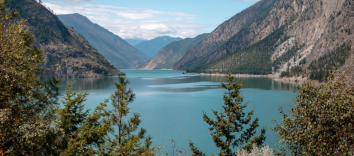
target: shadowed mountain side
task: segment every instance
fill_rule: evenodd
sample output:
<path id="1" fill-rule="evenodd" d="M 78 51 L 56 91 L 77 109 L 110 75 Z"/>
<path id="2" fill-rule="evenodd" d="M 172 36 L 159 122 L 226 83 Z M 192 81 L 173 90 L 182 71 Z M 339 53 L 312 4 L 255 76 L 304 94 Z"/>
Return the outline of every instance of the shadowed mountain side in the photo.
<path id="1" fill-rule="evenodd" d="M 158 53 L 161 49 L 170 43 L 174 41 L 178 41 L 183 39 L 178 37 L 177 38 L 166 36 L 162 36 L 160 37 L 154 38 L 154 39 L 142 42 L 134 46 L 134 47 L 142 52 L 147 55 L 151 57 L 152 57 Z"/>
<path id="2" fill-rule="evenodd" d="M 118 36 L 112 33 L 106 29 L 98 25 L 93 23 L 86 17 L 82 15 L 76 13 L 74 14 L 62 15 L 58 15 L 58 18 L 66 25 L 72 27 L 80 34 L 87 39 L 92 46 L 117 68 L 135 68 L 150 59 L 150 58 L 133 47 L 124 40 Z"/>
<path id="3" fill-rule="evenodd" d="M 134 46 L 142 42 L 147 41 L 149 40 L 139 39 L 123 39 L 132 46 Z"/>
<path id="4" fill-rule="evenodd" d="M 16 9 L 19 14 L 19 18 L 26 19 L 29 30 L 34 36 L 34 44 L 35 46 L 44 50 L 45 63 L 40 66 L 51 68 L 52 65 L 59 64 L 60 70 L 44 72 L 44 76 L 49 77 L 53 76 L 60 77 L 90 77 L 113 76 L 122 74 L 100 54 L 81 36 L 72 29 L 65 26 L 51 11 L 41 4 L 34 0 L 8 0 L 7 7 L 11 10 Z"/>
<path id="5" fill-rule="evenodd" d="M 197 37 L 193 38 L 187 38 L 179 41 L 175 41 L 162 48 L 151 60 L 145 63 L 138 68 L 141 69 L 172 69 L 174 64 L 185 54 L 187 50 L 197 44 L 198 44 L 206 38 L 206 37 L 210 34 L 207 33 L 199 35 Z"/>

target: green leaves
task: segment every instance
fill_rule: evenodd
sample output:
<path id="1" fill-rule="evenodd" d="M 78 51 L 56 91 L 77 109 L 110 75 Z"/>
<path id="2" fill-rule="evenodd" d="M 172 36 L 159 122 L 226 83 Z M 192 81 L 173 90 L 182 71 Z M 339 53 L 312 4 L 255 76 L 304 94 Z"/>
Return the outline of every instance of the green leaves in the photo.
<path id="1" fill-rule="evenodd" d="M 332 73 L 326 83 L 317 88 L 310 82 L 305 83 L 304 86 L 299 88 L 298 96 L 295 100 L 295 108 L 291 109 L 291 116 L 289 116 L 281 110 L 282 118 L 282 123 L 276 123 L 276 126 L 271 129 L 281 136 L 283 142 L 292 154 L 307 155 L 343 155 L 352 154 L 350 149 L 354 142 L 353 115 L 354 115 L 353 104 L 354 94 L 352 86 L 346 86 L 343 79 L 334 79 L 334 74 Z"/>
<path id="2" fill-rule="evenodd" d="M 254 109 L 247 113 L 243 112 L 247 105 L 247 103 L 243 104 L 243 97 L 240 91 L 242 85 L 238 83 L 233 83 L 233 78 L 230 73 L 224 77 L 229 84 L 221 83 L 221 87 L 226 89 L 227 91 L 223 96 L 224 104 L 222 107 L 223 110 L 220 112 L 213 110 L 213 114 L 215 115 L 215 121 L 211 119 L 203 112 L 203 120 L 212 127 L 209 128 L 214 142 L 217 147 L 221 148 L 219 155 L 236 155 L 232 151 L 233 148 L 242 146 L 245 144 L 244 148 L 249 152 L 254 148 L 253 143 L 260 147 L 262 146 L 265 140 L 265 129 L 261 129 L 261 133 L 259 136 L 255 136 L 256 132 L 256 128 L 259 128 L 258 122 L 258 118 L 252 121 L 251 117 L 254 113 Z M 192 155 L 203 155 L 203 153 L 196 148 L 192 142 L 190 142 L 190 147 L 194 154 Z M 240 138 L 236 138 L 237 133 L 241 134 Z M 244 128 L 247 124 L 248 128 Z"/>

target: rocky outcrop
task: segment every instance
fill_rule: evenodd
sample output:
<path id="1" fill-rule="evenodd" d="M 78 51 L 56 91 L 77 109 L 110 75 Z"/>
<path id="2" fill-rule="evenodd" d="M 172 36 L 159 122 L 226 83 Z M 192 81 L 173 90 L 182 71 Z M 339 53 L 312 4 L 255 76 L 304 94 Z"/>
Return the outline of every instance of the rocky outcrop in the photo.
<path id="1" fill-rule="evenodd" d="M 60 78 L 69 77 L 90 77 L 113 76 L 125 74 L 120 72 L 100 54 L 80 35 L 70 28 L 65 26 L 52 12 L 41 4 L 34 0 L 9 0 L 7 6 L 10 10 L 15 9 L 19 13 L 19 17 L 27 20 L 27 26 L 29 27 L 29 31 L 34 35 L 34 46 L 44 50 L 45 62 L 40 66 L 51 68 L 55 65 L 59 66 L 58 70 L 52 70 L 44 72 L 43 75 L 47 77 L 55 76 Z"/>
<path id="2" fill-rule="evenodd" d="M 195 46 L 188 50 L 184 56 L 175 64 L 174 69 L 177 70 L 181 70 L 193 68 L 204 64 L 208 61 L 210 56 L 214 54 L 217 49 L 228 41 L 234 36 L 248 24 L 255 19 L 265 12 L 274 4 L 275 0 L 264 0 L 257 3 L 253 6 L 237 14 L 217 27 L 203 42 Z"/>
<path id="3" fill-rule="evenodd" d="M 145 63 L 138 68 L 140 69 L 172 69 L 174 64 L 179 60 L 181 59 L 188 49 L 198 44 L 206 38 L 209 34 L 207 33 L 205 34 L 201 34 L 194 38 L 187 38 L 179 41 L 175 41 L 162 48 L 151 60 Z"/>
<path id="4" fill-rule="evenodd" d="M 188 69 L 194 72 L 218 72 L 224 70 L 230 70 L 236 73 L 261 74 L 267 74 L 272 72 L 272 67 L 276 69 L 280 69 L 287 65 L 296 66 L 302 59 L 306 59 L 305 66 L 343 45 L 353 45 L 354 13 L 354 0 L 280 0 L 274 1 L 262 0 L 253 6 L 236 15 L 232 18 L 222 24 L 214 31 L 200 44 L 189 49 L 180 61 L 175 64 L 174 69 Z M 258 10 L 255 15 L 249 16 L 245 16 L 247 12 Z M 350 66 L 347 62 L 344 68 L 343 71 L 348 71 Z M 347 61 L 350 62 L 353 57 L 349 57 Z M 228 26 L 229 23 L 236 27 Z M 240 27 L 238 23 L 243 23 Z M 288 44 L 291 39 L 292 44 Z M 285 48 L 281 50 L 278 47 Z M 244 22 L 248 18 L 248 22 Z M 278 53 L 278 57 L 274 56 Z"/>

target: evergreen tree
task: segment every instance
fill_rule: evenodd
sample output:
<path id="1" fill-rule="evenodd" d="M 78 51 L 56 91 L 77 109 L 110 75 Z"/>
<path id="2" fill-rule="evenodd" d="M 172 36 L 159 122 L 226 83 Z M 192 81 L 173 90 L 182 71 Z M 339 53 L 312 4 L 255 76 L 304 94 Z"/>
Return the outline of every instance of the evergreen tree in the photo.
<path id="1" fill-rule="evenodd" d="M 256 132 L 256 128 L 259 127 L 258 123 L 259 119 L 257 118 L 251 122 L 251 117 L 255 111 L 252 110 L 246 114 L 243 112 L 247 105 L 247 103 L 242 105 L 244 97 L 241 94 L 240 90 L 242 85 L 238 83 L 233 83 L 233 78 L 230 72 L 225 77 L 228 85 L 221 83 L 222 88 L 228 89 L 223 96 L 224 104 L 222 107 L 223 111 L 219 112 L 215 110 L 213 110 L 215 117 L 215 121 L 207 116 L 205 112 L 203 115 L 203 120 L 210 125 L 211 135 L 216 146 L 221 148 L 219 155 L 223 156 L 227 156 L 236 155 L 236 153 L 232 151 L 232 148 L 239 147 L 245 144 L 244 149 L 250 152 L 255 143 L 258 147 L 262 146 L 266 138 L 265 135 L 265 129 L 261 129 L 261 133 L 259 136 L 255 136 Z M 200 151 L 196 148 L 192 142 L 190 142 L 190 147 L 194 155 L 206 155 Z M 236 133 L 241 133 L 240 137 L 236 139 Z M 249 128 L 245 128 L 245 125 L 249 125 Z"/>
<path id="2" fill-rule="evenodd" d="M 55 86 L 60 82 L 53 78 L 46 81 L 41 81 L 39 74 L 43 69 L 37 66 L 43 61 L 43 52 L 32 46 L 32 35 L 28 33 L 24 20 L 16 20 L 16 11 L 8 13 L 4 10 L 6 0 L 0 0 L 0 89 L 0 153 L 10 153 L 13 155 L 33 155 L 39 153 L 48 140 L 47 134 L 56 125 L 52 121 L 54 118 L 54 111 L 57 107 L 57 102 L 58 88 Z"/>
<path id="3" fill-rule="evenodd" d="M 134 101 L 135 95 L 131 88 L 127 89 L 125 85 L 129 84 L 129 80 L 127 80 L 125 76 L 118 76 L 118 83 L 114 83 L 117 89 L 114 94 L 112 94 L 111 98 L 112 104 L 114 108 L 114 112 L 112 118 L 112 122 L 114 126 L 117 126 L 117 134 L 112 133 L 115 134 L 115 138 L 111 140 L 109 145 L 104 148 L 108 151 L 116 154 L 129 154 L 140 155 L 144 154 L 147 155 L 151 154 L 149 147 L 150 146 L 152 137 L 148 136 L 148 137 L 144 139 L 145 134 L 146 130 L 142 128 L 140 130 L 137 134 L 132 134 L 137 130 L 139 125 L 141 122 L 140 117 L 141 117 L 139 113 L 134 113 L 133 117 L 126 121 L 125 122 L 123 118 L 127 116 L 130 113 L 128 105 Z M 145 141 L 145 146 L 140 146 L 142 142 L 141 141 L 143 138 Z"/>

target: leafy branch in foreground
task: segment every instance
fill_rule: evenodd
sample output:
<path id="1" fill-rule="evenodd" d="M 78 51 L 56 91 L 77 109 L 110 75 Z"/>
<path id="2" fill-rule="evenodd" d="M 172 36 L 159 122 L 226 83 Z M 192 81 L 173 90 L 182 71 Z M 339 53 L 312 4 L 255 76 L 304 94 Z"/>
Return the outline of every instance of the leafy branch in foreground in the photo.
<path id="1" fill-rule="evenodd" d="M 219 155 L 224 156 L 224 155 L 229 156 L 237 154 L 231 150 L 236 147 L 240 147 L 245 144 L 246 144 L 243 148 L 249 152 L 254 148 L 253 145 L 254 144 L 259 147 L 261 147 L 266 139 L 265 134 L 265 129 L 263 128 L 259 136 L 254 136 L 256 133 L 256 128 L 259 127 L 258 123 L 259 119 L 257 118 L 251 122 L 251 117 L 255 111 L 252 110 L 246 114 L 244 110 L 248 104 L 243 104 L 243 97 L 240 90 L 242 85 L 238 83 L 233 83 L 233 78 L 230 72 L 225 77 L 228 84 L 221 83 L 222 88 L 228 89 L 227 90 L 223 97 L 224 101 L 224 105 L 222 107 L 223 111 L 220 112 L 213 110 L 215 116 L 215 120 L 209 118 L 204 112 L 203 120 L 210 125 L 211 135 L 216 146 L 221 148 Z M 190 147 L 194 155 L 206 155 L 200 151 L 196 148 L 192 142 L 190 142 Z M 240 137 L 236 138 L 236 133 L 241 133 Z M 245 124 L 249 126 L 248 128 L 245 128 Z"/>
<path id="2" fill-rule="evenodd" d="M 313 84 L 311 81 L 307 82 L 303 86 L 299 88 L 298 96 L 295 100 L 296 103 L 294 108 L 291 108 L 291 115 L 285 114 L 282 108 L 279 109 L 282 115 L 282 123 L 276 123 L 275 127 L 271 129 L 276 132 L 281 138 L 280 142 L 284 145 L 278 152 L 278 154 L 286 155 L 288 150 L 292 155 L 353 155 L 354 135 L 354 128 L 353 124 L 354 120 L 354 92 L 353 87 L 345 84 L 345 79 L 341 78 L 337 79 L 334 78 L 334 73 L 331 74 L 326 83 L 317 88 Z"/>
<path id="3" fill-rule="evenodd" d="M 57 103 L 58 89 L 56 86 L 60 81 L 54 78 L 45 81 L 41 80 L 39 74 L 43 69 L 37 66 L 43 62 L 43 51 L 32 46 L 32 35 L 28 33 L 24 20 L 15 20 L 16 11 L 8 13 L 4 10 L 6 0 L 1 0 L 0 3 L 0 88 L 0 153 L 16 155 L 33 155 L 43 152 L 39 152 L 48 140 L 47 133 L 53 130 L 51 127 L 56 125 L 52 121 L 55 119 L 54 112 L 58 105 Z"/>

